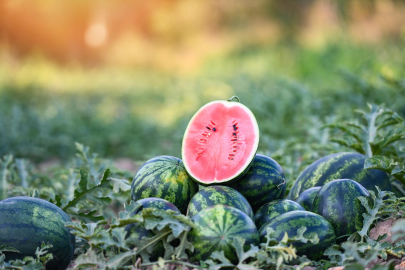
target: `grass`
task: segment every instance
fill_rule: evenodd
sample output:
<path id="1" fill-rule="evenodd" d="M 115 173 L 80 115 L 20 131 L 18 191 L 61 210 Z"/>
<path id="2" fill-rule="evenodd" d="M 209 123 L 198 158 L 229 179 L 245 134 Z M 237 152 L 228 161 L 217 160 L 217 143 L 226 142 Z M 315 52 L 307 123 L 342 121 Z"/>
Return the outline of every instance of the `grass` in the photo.
<path id="1" fill-rule="evenodd" d="M 143 160 L 159 155 L 180 156 L 181 140 L 188 121 L 196 110 L 206 102 L 238 95 L 243 103 L 252 109 L 258 120 L 261 133 L 260 151 L 271 154 L 290 141 L 299 140 L 310 142 L 322 140 L 320 127 L 332 118 L 349 118 L 356 108 L 365 108 L 367 102 L 386 104 L 388 108 L 404 113 L 403 100 L 405 85 L 402 78 L 405 70 L 404 62 L 405 54 L 400 44 L 370 47 L 343 43 L 334 43 L 320 49 L 312 49 L 291 45 L 283 46 L 246 48 L 208 59 L 199 69 L 181 73 L 118 67 L 102 67 L 86 69 L 78 65 L 61 67 L 40 58 L 27 59 L 14 68 L 1 64 L 0 72 L 0 156 L 11 153 L 18 157 L 30 158 L 35 162 L 56 158 L 66 161 L 74 155 L 73 144 L 77 141 L 89 146 L 101 155 L 109 157 L 127 157 L 137 160 Z"/>

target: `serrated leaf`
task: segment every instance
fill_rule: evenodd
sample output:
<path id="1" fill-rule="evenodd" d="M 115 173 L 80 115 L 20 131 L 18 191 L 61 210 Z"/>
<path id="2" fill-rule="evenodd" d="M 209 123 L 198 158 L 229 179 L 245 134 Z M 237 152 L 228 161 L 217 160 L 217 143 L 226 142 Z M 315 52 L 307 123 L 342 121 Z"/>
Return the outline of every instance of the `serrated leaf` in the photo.
<path id="1" fill-rule="evenodd" d="M 92 222 L 97 222 L 105 220 L 105 219 L 103 216 L 99 215 L 96 216 L 96 215 L 98 211 L 96 210 L 91 211 L 86 213 L 84 212 L 80 213 L 76 213 L 71 211 L 68 212 L 70 217 L 73 218 L 75 218 L 82 221 L 83 222 L 91 223 Z"/>
<path id="2" fill-rule="evenodd" d="M 90 188 L 87 187 L 88 183 L 88 174 L 86 170 L 82 169 L 81 168 L 80 173 L 79 190 L 77 189 L 75 190 L 74 195 L 74 199 L 70 201 L 61 209 L 65 211 L 65 212 L 70 208 L 76 206 L 79 201 L 86 199 L 88 195 L 102 187 L 108 187 L 109 182 L 108 179 L 111 170 L 107 169 L 104 173 L 103 177 L 100 182 L 100 183 Z M 98 198 L 103 202 L 105 202 L 105 200 Z M 94 196 L 93 199 L 95 198 Z"/>
<path id="3" fill-rule="evenodd" d="M 121 179 L 115 178 L 110 177 L 109 180 L 111 181 L 113 188 L 113 192 L 117 193 L 118 192 L 121 190 L 123 191 L 127 191 L 131 189 L 131 186 L 129 181 L 125 179 Z"/>
<path id="4" fill-rule="evenodd" d="M 75 260 L 75 265 L 74 269 L 89 269 L 89 267 L 97 267 L 100 269 L 107 269 L 107 262 L 106 264 L 107 259 L 104 256 L 102 252 L 98 253 L 96 253 L 93 249 L 89 249 L 86 253 L 79 255 Z"/>
<path id="5" fill-rule="evenodd" d="M 0 252 L 14 252 L 19 253 L 21 252 L 13 247 L 10 247 L 5 245 L 1 245 L 0 248 Z"/>
<path id="6" fill-rule="evenodd" d="M 182 215 L 178 215 L 176 212 L 168 210 L 166 211 L 158 209 L 147 208 L 142 210 L 142 215 L 145 221 L 145 228 L 149 230 L 155 230 L 153 229 L 161 230 L 166 227 L 169 227 L 172 231 L 173 235 L 177 238 L 181 233 L 185 231 L 189 231 L 192 227 L 196 226 L 191 222 L 190 218 L 186 217 Z"/>
<path id="7" fill-rule="evenodd" d="M 256 254 L 259 250 L 258 246 L 251 245 L 250 249 L 246 252 L 244 252 L 244 249 L 245 239 L 244 239 L 240 237 L 234 237 L 233 241 L 233 245 L 235 249 L 237 256 L 239 260 L 237 267 L 238 269 L 243 270 L 250 270 L 257 269 L 255 266 L 251 265 L 245 263 L 246 260 L 250 258 L 255 258 Z"/>
<path id="8" fill-rule="evenodd" d="M 86 241 L 90 241 L 92 237 L 93 238 L 97 237 L 104 228 L 100 225 L 104 225 L 108 222 L 103 220 L 96 223 L 86 223 L 88 224 L 73 222 L 67 222 L 65 223 L 65 227 L 73 229 L 69 232 L 71 233 L 86 240 Z"/>
<path id="9" fill-rule="evenodd" d="M 209 266 L 208 269 L 211 270 L 218 270 L 222 268 L 231 267 L 235 267 L 225 256 L 223 251 L 214 251 L 209 258 L 205 261 L 203 262 L 205 263 Z"/>

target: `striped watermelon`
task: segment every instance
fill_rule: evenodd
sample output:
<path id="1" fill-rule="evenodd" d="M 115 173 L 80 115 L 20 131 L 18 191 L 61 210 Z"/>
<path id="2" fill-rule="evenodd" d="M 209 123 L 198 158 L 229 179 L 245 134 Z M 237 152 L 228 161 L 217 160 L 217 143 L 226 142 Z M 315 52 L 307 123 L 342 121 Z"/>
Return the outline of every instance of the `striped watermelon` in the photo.
<path id="1" fill-rule="evenodd" d="M 145 228 L 145 223 L 133 223 L 126 226 L 125 229 L 127 233 L 126 238 L 131 240 L 128 244 L 129 248 L 135 248 L 137 244 L 139 244 L 141 239 L 144 237 L 148 237 L 149 238 L 155 236 L 154 232 Z M 154 208 L 164 210 L 171 210 L 176 212 L 180 215 L 180 212 L 175 205 L 166 200 L 159 198 L 147 198 L 136 201 L 143 206 L 132 214 L 137 214 L 146 208 Z M 150 256 L 150 261 L 156 261 L 160 257 L 164 257 L 164 247 L 161 241 L 154 248 Z"/>
<path id="2" fill-rule="evenodd" d="M 257 151 L 259 140 L 259 131 L 257 122 L 252 112 L 247 107 L 240 103 L 235 101 L 238 97 L 233 97 L 227 101 L 214 101 L 205 105 L 197 111 L 190 121 L 183 137 L 182 148 L 182 157 L 186 169 L 189 174 L 194 180 L 203 185 L 216 185 L 235 180 L 245 173 L 248 169 Z"/>
<path id="3" fill-rule="evenodd" d="M 264 204 L 262 207 L 261 206 L 255 214 L 254 220 L 257 227 L 258 228 L 260 229 L 262 225 L 266 223 L 272 219 L 282 214 L 290 211 L 301 210 L 305 210 L 301 205 L 296 202 L 289 200 L 286 199 L 282 200 L 278 200 Z"/>
<path id="4" fill-rule="evenodd" d="M 301 193 L 297 199 L 295 201 L 305 208 L 305 210 L 310 211 L 312 210 L 313 201 L 318 191 L 322 188 L 320 187 L 313 187 L 311 188 L 310 188 Z"/>
<path id="5" fill-rule="evenodd" d="M 141 166 L 134 176 L 131 187 L 132 196 L 132 200 L 138 200 L 146 198 L 155 197 L 164 199 L 172 203 L 185 215 L 188 204 L 193 195 L 197 192 L 198 186 L 195 182 L 190 179 L 184 167 L 181 159 L 169 156 L 158 156 L 147 161 Z"/>
<path id="6" fill-rule="evenodd" d="M 333 180 L 340 179 L 351 179 L 359 183 L 368 190 L 373 190 L 376 192 L 375 186 L 377 185 L 381 190 L 386 190 L 391 191 L 391 184 L 388 176 L 385 172 L 376 169 L 370 170 L 364 169 L 364 164 L 367 156 L 361 154 L 348 152 L 341 153 L 337 153 L 329 155 L 318 160 L 310 165 L 299 175 L 290 191 L 288 198 L 294 201 L 303 191 L 315 186 L 321 186 Z"/>
<path id="7" fill-rule="evenodd" d="M 188 239 L 194 246 L 194 250 L 191 256 L 191 261 L 196 261 L 205 260 L 215 251 L 223 251 L 226 257 L 233 263 L 237 263 L 237 257 L 233 245 L 233 241 L 234 237 L 238 236 L 245 239 L 245 248 L 248 249 L 252 243 L 254 245 L 259 245 L 259 236 L 256 227 L 251 218 L 241 211 L 240 210 L 230 206 L 220 205 L 214 205 L 203 210 L 193 217 L 192 220 L 197 227 L 192 229 L 188 235 Z"/>
<path id="8" fill-rule="evenodd" d="M 286 190 L 285 177 L 282 167 L 273 159 L 264 155 L 257 154 L 254 159 L 252 165 L 246 174 L 236 181 L 228 185 L 240 192 L 249 202 L 255 212 L 263 205 L 268 202 L 283 198 Z"/>
<path id="9" fill-rule="evenodd" d="M 249 203 L 242 194 L 235 190 L 229 187 L 225 186 L 210 186 L 202 189 L 194 195 L 189 204 L 187 214 L 190 217 L 192 217 L 202 210 L 210 206 L 222 204 L 223 205 L 228 205 L 236 208 L 240 210 L 246 214 L 252 219 L 254 214 L 252 209 Z"/>
<path id="10" fill-rule="evenodd" d="M 38 246 L 39 248 L 42 242 L 49 243 L 54 246 L 49 250 L 53 255 L 54 259 L 47 263 L 46 268 L 60 270 L 67 268 L 72 258 L 75 245 L 75 236 L 68 231 L 70 230 L 63 225 L 71 220 L 65 212 L 55 205 L 47 201 L 41 199 L 30 197 L 14 197 L 0 201 L 0 246 L 4 245 L 15 248 L 22 253 L 6 253 L 6 260 L 22 259 L 26 256 L 36 257 L 35 252 Z"/>
<path id="11" fill-rule="evenodd" d="M 363 222 L 363 218 L 362 214 L 365 213 L 365 208 L 357 198 L 360 196 L 370 197 L 370 193 L 360 184 L 350 179 L 337 179 L 326 184 L 320 189 L 315 198 L 313 204 L 312 212 L 319 214 L 329 221 L 335 231 L 337 239 L 338 238 L 342 237 L 341 241 L 348 237 L 343 237 L 341 236 L 349 235 L 357 231 L 362 229 Z"/>
<path id="12" fill-rule="evenodd" d="M 271 228 L 276 232 L 271 236 L 280 242 L 286 232 L 290 238 L 297 236 L 297 230 L 304 226 L 308 229 L 304 233 L 304 237 L 308 237 L 312 233 L 316 233 L 320 241 L 316 244 L 309 241 L 306 243 L 299 241 L 295 241 L 291 243 L 297 249 L 297 255 L 305 255 L 312 260 L 317 260 L 321 258 L 326 249 L 335 243 L 336 237 L 332 226 L 326 219 L 319 215 L 308 211 L 292 211 L 279 215 L 262 226 L 259 232 L 261 242 L 266 242 L 266 234 L 267 228 Z"/>

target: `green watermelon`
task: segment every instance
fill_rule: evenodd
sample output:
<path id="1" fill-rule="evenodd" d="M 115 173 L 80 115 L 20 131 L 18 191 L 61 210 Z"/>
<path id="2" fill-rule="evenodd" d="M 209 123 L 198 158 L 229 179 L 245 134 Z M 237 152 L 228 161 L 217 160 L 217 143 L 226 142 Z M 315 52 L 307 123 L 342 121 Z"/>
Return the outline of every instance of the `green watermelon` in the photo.
<path id="1" fill-rule="evenodd" d="M 304 191 L 312 187 L 321 186 L 333 180 L 340 179 L 351 179 L 359 183 L 368 190 L 373 190 L 377 192 L 375 187 L 376 185 L 382 190 L 391 191 L 391 185 L 389 177 L 385 172 L 375 169 L 370 170 L 364 169 L 364 164 L 367 156 L 361 154 L 348 152 L 344 152 L 342 153 L 337 153 L 329 155 L 318 160 L 310 165 L 299 175 L 290 191 L 288 198 L 294 200 Z"/>
<path id="2" fill-rule="evenodd" d="M 297 199 L 295 201 L 305 208 L 305 210 L 310 211 L 312 210 L 313 201 L 318 191 L 322 188 L 320 187 L 313 187 L 311 188 L 310 188 L 301 193 Z"/>
<path id="3" fill-rule="evenodd" d="M 146 198 L 155 197 L 164 199 L 172 203 L 185 215 L 188 204 L 193 195 L 197 192 L 198 186 L 195 182 L 190 179 L 184 167 L 181 159 L 169 156 L 158 156 L 147 161 L 141 166 L 134 176 L 131 187 L 132 196 L 132 200 L 138 200 Z"/>
<path id="4" fill-rule="evenodd" d="M 197 111 L 190 121 L 184 135 L 182 145 L 182 158 L 186 169 L 189 174 L 194 180 L 203 185 L 216 185 L 234 180 L 246 173 L 257 151 L 259 140 L 259 131 L 257 122 L 252 112 L 245 106 L 231 98 L 229 101 L 214 101 L 205 105 Z"/>
<path id="5" fill-rule="evenodd" d="M 279 241 L 281 241 L 286 232 L 290 238 L 297 236 L 297 230 L 304 226 L 308 229 L 304 233 L 304 237 L 309 237 L 311 233 L 316 233 L 320 241 L 316 244 L 309 241 L 306 243 L 299 241 L 293 241 L 291 244 L 297 249 L 297 255 L 306 255 L 309 259 L 314 260 L 320 259 L 327 248 L 335 244 L 336 238 L 333 228 L 329 222 L 326 219 L 319 215 L 309 211 L 295 211 L 287 212 L 276 217 L 263 225 L 259 231 L 261 243 L 266 243 L 266 236 L 267 228 L 271 228 L 275 231 L 272 237 Z"/>
<path id="6" fill-rule="evenodd" d="M 207 260 L 213 251 L 223 251 L 225 255 L 231 262 L 235 263 L 237 262 L 237 258 L 235 250 L 233 246 L 233 239 L 238 236 L 245 239 L 245 251 L 250 248 L 250 244 L 259 245 L 259 236 L 256 227 L 251 218 L 241 211 L 240 210 L 230 206 L 221 205 L 217 205 L 206 208 L 191 218 L 197 228 L 193 228 L 188 235 L 188 239 L 194 246 L 194 250 L 191 256 L 191 261 Z"/>
<path id="7" fill-rule="evenodd" d="M 141 223 L 133 223 L 125 226 L 125 231 L 127 232 L 126 239 L 130 239 L 128 246 L 131 248 L 135 248 L 137 243 L 138 245 L 143 237 L 151 238 L 156 235 L 154 232 L 145 228 L 145 224 Z M 166 200 L 159 198 L 147 198 L 136 201 L 143 206 L 133 213 L 133 215 L 137 214 L 146 208 L 154 208 L 164 210 L 171 210 L 181 214 L 175 205 Z M 160 257 L 164 257 L 164 247 L 161 241 L 155 246 L 153 251 L 149 259 L 152 261 L 156 261 Z"/>
<path id="8" fill-rule="evenodd" d="M 47 201 L 41 199 L 30 197 L 14 197 L 0 201 L 0 246 L 4 245 L 15 248 L 22 253 L 6 252 L 6 261 L 19 259 L 23 259 L 26 256 L 36 257 L 35 253 L 37 248 L 40 247 L 42 242 L 49 243 L 54 246 L 49 250 L 53 255 L 53 259 L 47 263 L 46 268 L 49 269 L 63 270 L 67 268 L 72 259 L 75 246 L 75 236 L 71 234 L 69 229 L 64 226 L 64 223 L 71 221 L 65 212 L 55 205 Z"/>
<path id="9" fill-rule="evenodd" d="M 296 202 L 289 200 L 286 199 L 282 200 L 278 200 L 264 204 L 262 207 L 261 206 L 255 214 L 254 220 L 257 227 L 258 228 L 260 229 L 262 225 L 266 223 L 270 220 L 280 215 L 281 214 L 291 211 L 300 210 L 305 210 L 301 205 Z"/>
<path id="10" fill-rule="evenodd" d="M 360 200 L 356 199 L 360 196 L 370 197 L 370 193 L 360 184 L 350 179 L 338 179 L 325 184 L 318 192 L 313 202 L 312 212 L 319 214 L 329 221 L 335 231 L 337 238 L 341 238 L 340 241 L 344 240 L 347 237 L 343 237 L 362 229 L 363 221 L 363 214 L 366 211 Z"/>
<path id="11" fill-rule="evenodd" d="M 286 182 L 284 172 L 281 166 L 273 159 L 264 155 L 257 154 L 254 159 L 252 165 L 246 174 L 236 181 L 229 183 L 230 186 L 240 192 L 249 202 L 255 212 L 264 204 L 284 197 L 286 189 Z"/>
<path id="12" fill-rule="evenodd" d="M 202 210 L 210 206 L 222 204 L 223 205 L 228 205 L 236 208 L 240 210 L 246 214 L 252 219 L 254 214 L 252 209 L 249 203 L 244 196 L 237 191 L 229 187 L 225 186 L 210 186 L 202 189 L 194 195 L 189 204 L 187 214 L 190 217 L 192 217 Z"/>

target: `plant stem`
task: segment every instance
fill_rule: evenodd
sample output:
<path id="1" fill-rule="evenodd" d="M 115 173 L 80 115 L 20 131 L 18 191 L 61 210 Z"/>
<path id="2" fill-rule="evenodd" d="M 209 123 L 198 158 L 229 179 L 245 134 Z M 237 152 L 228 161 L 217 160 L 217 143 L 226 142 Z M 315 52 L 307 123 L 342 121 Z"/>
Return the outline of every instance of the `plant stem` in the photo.
<path id="1" fill-rule="evenodd" d="M 139 253 L 146 248 L 154 243 L 158 241 L 164 237 L 171 233 L 171 231 L 169 231 L 163 234 L 159 237 L 149 243 L 137 251 L 137 253 Z"/>

